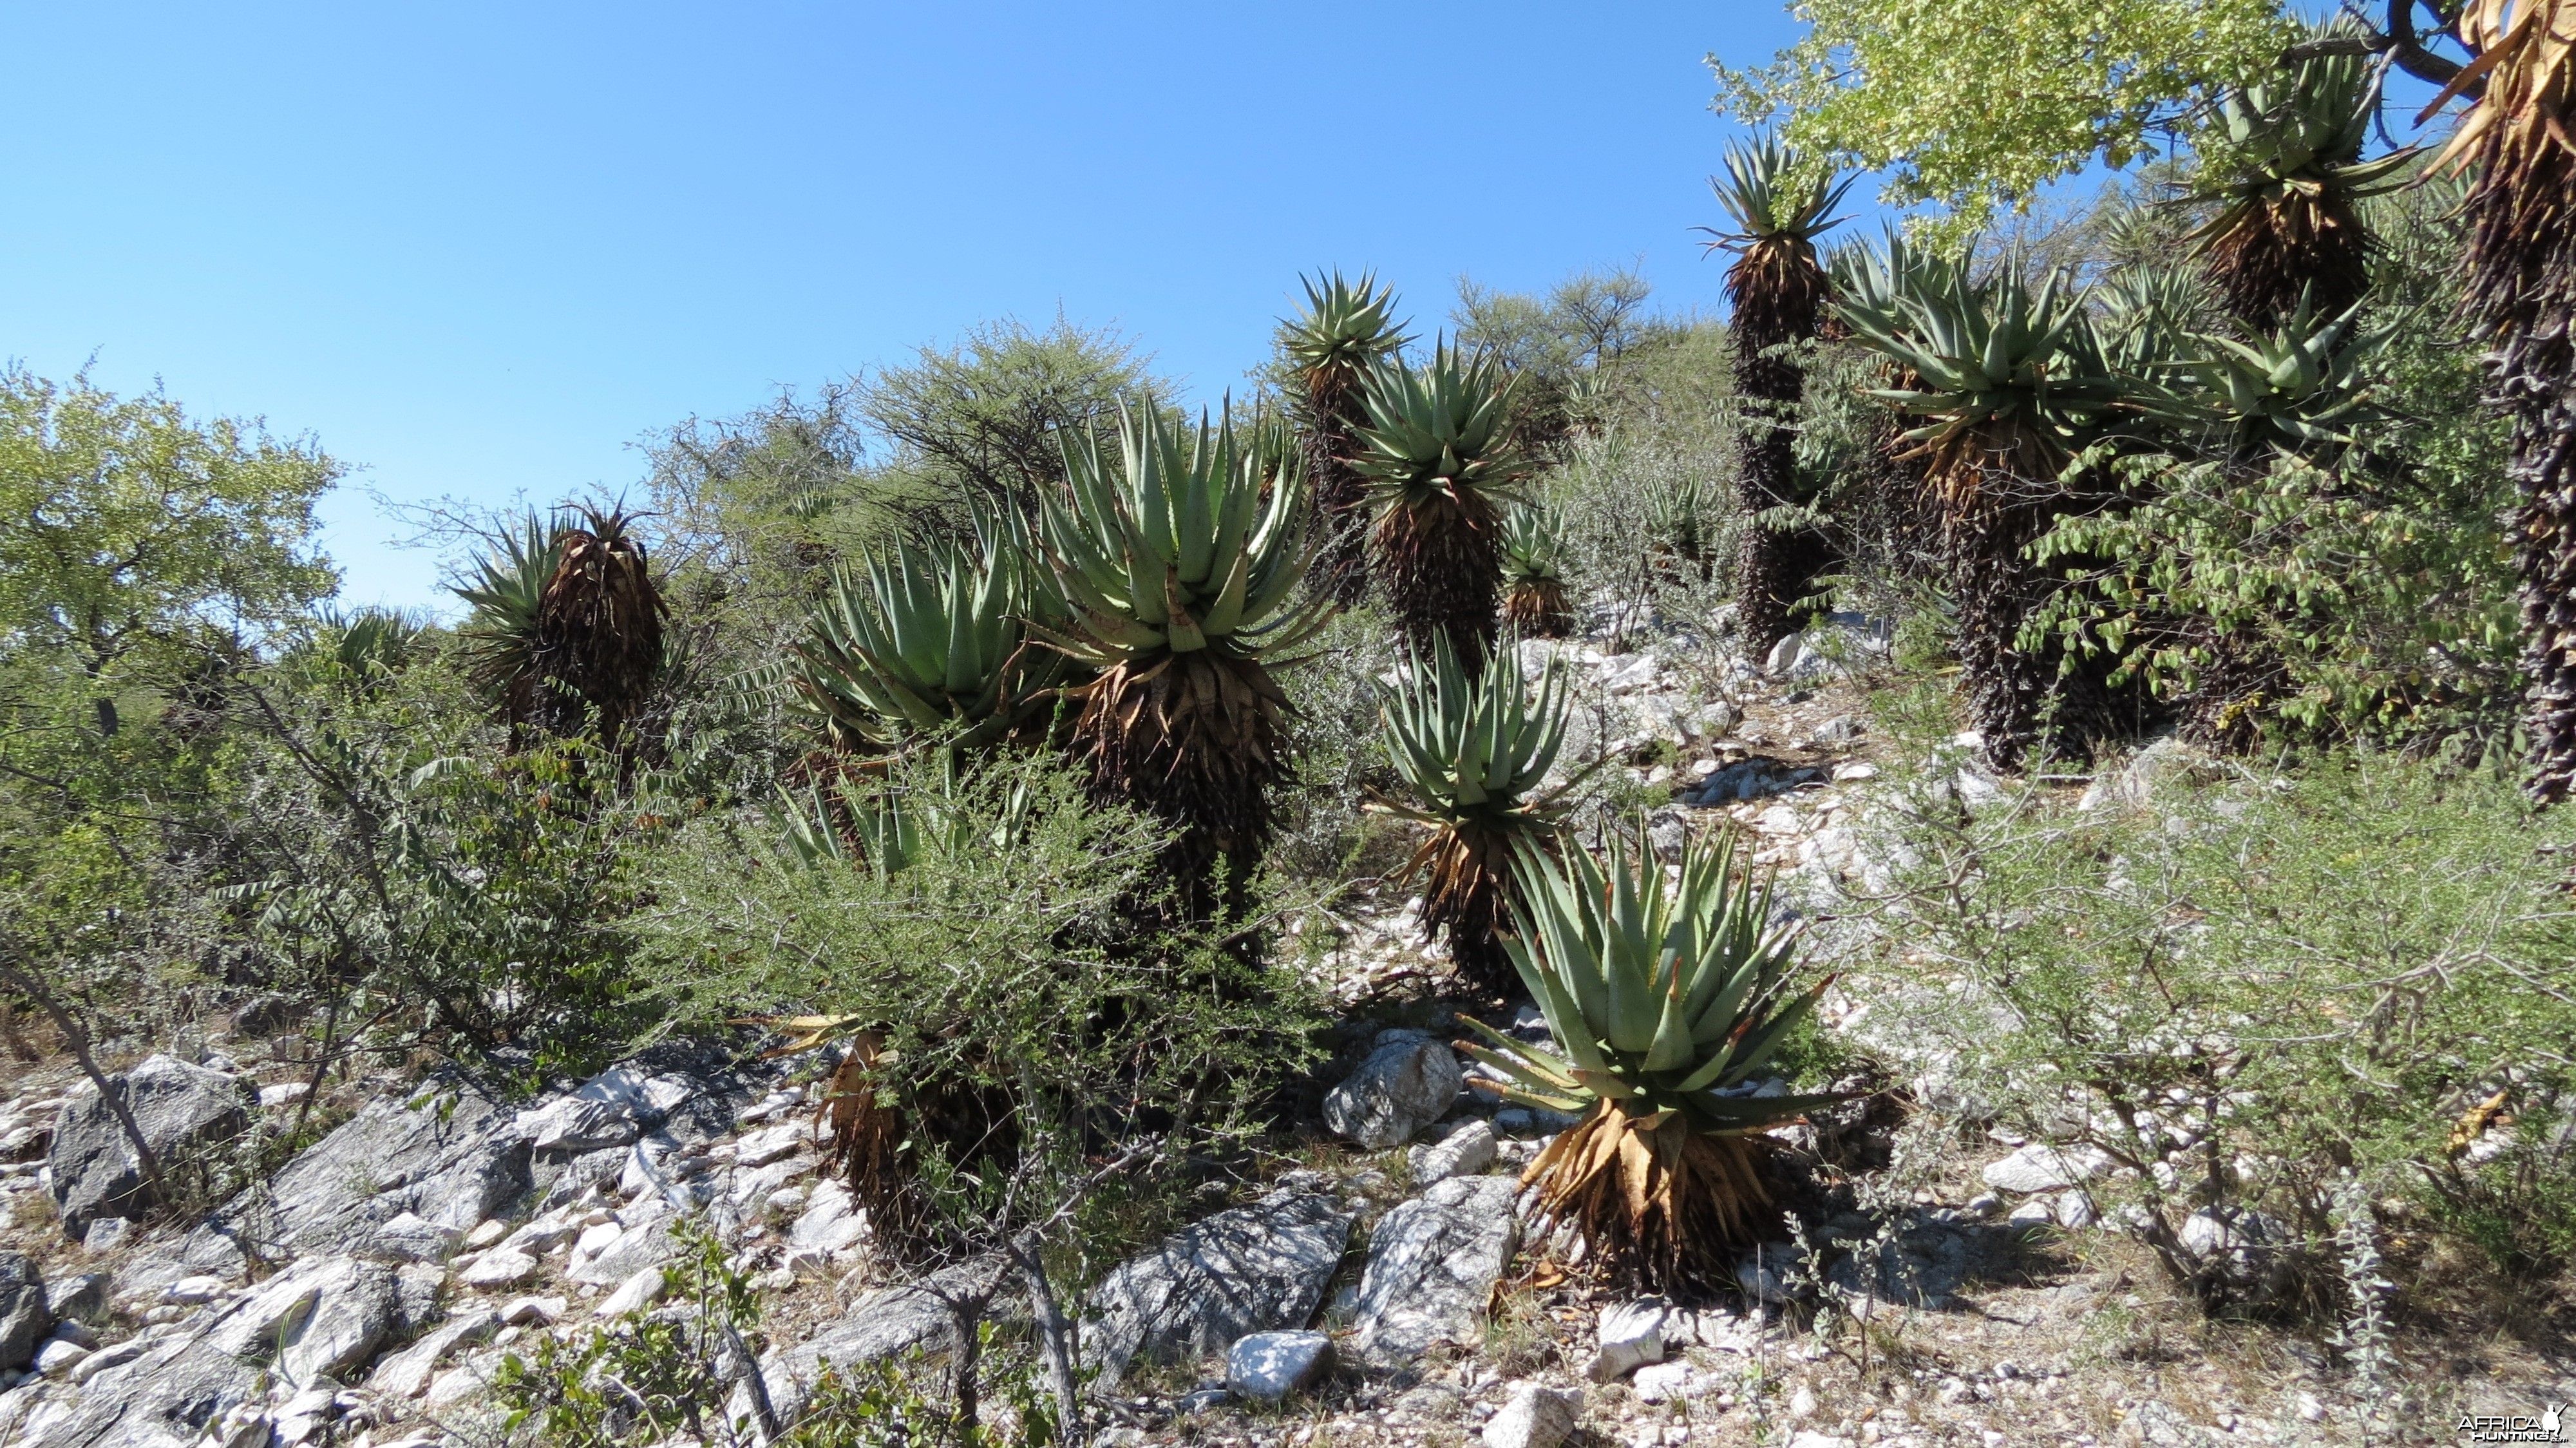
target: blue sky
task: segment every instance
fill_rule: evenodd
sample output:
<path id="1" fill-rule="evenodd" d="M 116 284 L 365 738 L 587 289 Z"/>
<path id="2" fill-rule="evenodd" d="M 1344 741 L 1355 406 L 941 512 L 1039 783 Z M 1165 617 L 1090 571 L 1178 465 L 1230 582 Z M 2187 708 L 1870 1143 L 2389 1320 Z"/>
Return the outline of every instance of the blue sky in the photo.
<path id="1" fill-rule="evenodd" d="M 1211 397 L 1258 361 L 1303 269 L 1376 267 L 1425 321 L 1445 313 L 1458 275 L 1523 290 L 1592 264 L 1639 263 L 1666 307 L 1716 309 L 1720 276 L 1688 228 L 1716 219 L 1705 182 L 1733 125 L 1710 113 L 1705 52 L 1758 61 L 1795 33 L 1770 0 L 1687 4 L 829 5 L 754 2 L 725 5 L 8 5 L 15 116 L 0 144 L 12 215 L 0 232 L 0 353 L 56 377 L 83 366 L 118 391 L 162 382 L 194 411 L 261 416 L 364 469 L 325 511 L 347 601 L 437 606 L 434 556 L 387 546 L 403 531 L 362 495 L 546 501 L 639 478 L 638 437 L 687 416 L 739 413 L 774 391 L 843 376 L 996 316 L 1117 326 Z"/>

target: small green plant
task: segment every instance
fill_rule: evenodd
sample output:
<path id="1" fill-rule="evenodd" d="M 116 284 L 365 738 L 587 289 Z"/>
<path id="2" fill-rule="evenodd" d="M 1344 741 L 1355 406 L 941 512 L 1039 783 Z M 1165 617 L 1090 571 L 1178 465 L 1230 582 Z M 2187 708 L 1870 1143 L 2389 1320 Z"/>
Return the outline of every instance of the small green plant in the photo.
<path id="1" fill-rule="evenodd" d="M 639 1310 L 565 1338 L 540 1333 L 529 1353 L 505 1356 L 494 1378 L 494 1389 L 509 1431 L 527 1430 L 539 1448 L 610 1448 L 629 1443 L 654 1444 L 681 1433 L 704 1443 L 747 1444 L 769 1436 L 768 1425 L 723 1417 L 733 1378 L 761 1351 L 758 1298 L 747 1275 L 730 1267 L 715 1235 L 693 1220 L 684 1220 L 675 1231 L 682 1253 L 666 1271 L 683 1275 L 680 1309 Z M 758 1396 L 757 1414 L 767 1413 L 766 1397 Z"/>

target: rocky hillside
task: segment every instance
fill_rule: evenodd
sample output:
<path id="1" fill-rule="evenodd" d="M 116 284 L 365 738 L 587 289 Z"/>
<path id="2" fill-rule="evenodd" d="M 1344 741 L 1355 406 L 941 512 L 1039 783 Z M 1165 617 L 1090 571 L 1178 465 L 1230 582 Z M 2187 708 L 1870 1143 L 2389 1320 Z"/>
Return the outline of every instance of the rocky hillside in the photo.
<path id="1" fill-rule="evenodd" d="M 1736 669 L 1716 692 L 1635 656 L 1559 646 L 1586 674 L 1590 718 L 1643 786 L 1680 785 L 1657 830 L 1699 829 L 1721 814 L 1753 832 L 1824 948 L 1850 958 L 1830 1017 L 1869 1050 L 1851 1102 L 1814 1116 L 1784 1151 L 1797 1225 L 1740 1262 L 1737 1297 L 1687 1306 L 1617 1294 L 1586 1275 L 1568 1240 L 1534 1232 L 1516 1174 L 1566 1121 L 1472 1090 L 1438 958 L 1397 898 L 1300 920 L 1347 1013 L 1294 1144 L 1207 1181 L 1184 1230 L 1091 1274 L 1077 1310 L 1098 1442 L 1620 1444 L 2169 1444 L 2451 1441 L 2459 1415 L 2530 1418 L 2576 1395 L 2569 1365 L 2503 1339 L 2410 1338 L 2370 1377 L 2317 1328 L 2212 1319 L 2171 1288 L 2112 1201 L 2125 1168 L 2089 1146 L 1974 1128 L 1973 1089 L 1919 1029 L 1925 1014 L 1977 1008 L 1873 978 L 1857 926 L 1824 917 L 1889 867 L 1869 821 L 1906 801 L 1881 789 L 1899 774 L 1974 812 L 2007 798 L 1969 739 L 1905 760 L 1872 735 L 1844 663 L 1873 644 L 1853 629 Z M 328 1082 L 321 1099 L 269 1039 L 284 1023 L 256 1007 L 191 1053 L 137 1060 L 119 1078 L 142 1135 L 165 1165 L 304 1132 L 312 1143 L 220 1203 L 163 1202 L 99 1092 L 59 1061 L 20 1073 L 0 1114 L 8 1251 L 0 1254 L 0 1442 L 36 1448 L 473 1448 L 506 1440 L 506 1366 L 623 1324 L 711 1322 L 707 1273 L 721 1267 L 758 1295 L 758 1343 L 726 1329 L 708 1361 L 734 1427 L 705 1426 L 711 1442 L 788 1430 L 824 1383 L 890 1360 L 930 1379 L 957 1350 L 961 1307 L 1022 1335 L 1031 1311 L 999 1258 L 900 1269 L 875 1253 L 867 1215 L 825 1160 L 816 1107 L 830 1051 L 766 1062 L 741 1043 L 665 1044 L 559 1091 L 506 1102 L 442 1072 Z M 2181 1236 L 2254 1297 L 2291 1279 L 2287 1228 L 2247 1211 L 2193 1216 Z M 2148 808 L 2181 757 L 2168 746 L 2088 785 L 2097 808 Z M 1539 1039 L 1547 1026 L 1526 1004 L 1497 1023 Z"/>

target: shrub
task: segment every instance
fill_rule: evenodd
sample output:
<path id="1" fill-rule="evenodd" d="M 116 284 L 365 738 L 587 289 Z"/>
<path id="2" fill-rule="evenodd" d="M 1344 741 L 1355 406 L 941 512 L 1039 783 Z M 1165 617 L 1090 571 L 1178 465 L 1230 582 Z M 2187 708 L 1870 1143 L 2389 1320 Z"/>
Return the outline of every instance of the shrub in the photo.
<path id="1" fill-rule="evenodd" d="M 2137 1229 L 2182 1279 L 2217 1301 L 2225 1286 L 2174 1239 L 2181 1213 L 2260 1206 L 2285 1215 L 2315 1244 L 2330 1241 L 2335 1184 L 2349 1171 L 2376 1197 L 2410 1197 L 2440 1229 L 2519 1271 L 2549 1270 L 2567 1261 L 2576 1178 L 2566 1127 L 2576 1082 L 2564 1045 L 2576 1028 L 2576 1004 L 2560 983 L 2576 934 L 2558 859 L 2567 823 L 2534 813 L 2494 771 L 2442 771 L 2368 753 L 2332 760 L 2295 782 L 2240 774 L 2138 811 L 2065 812 L 2026 800 L 1972 820 L 1922 794 L 1886 843 L 1901 870 L 1875 950 L 1897 996 L 1940 1003 L 1905 1018 L 1920 1051 L 1950 1056 L 1957 1079 L 2025 1133 L 2097 1147 L 2124 1169 Z"/>
<path id="2" fill-rule="evenodd" d="M 1165 835 L 1133 810 L 1087 804 L 1078 781 L 1052 756 L 1001 755 L 962 775 L 925 763 L 895 764 L 887 774 L 883 807 L 927 812 L 939 827 L 910 830 L 901 869 L 858 868 L 834 853 L 778 849 L 768 819 L 749 812 L 707 817 L 684 828 L 650 867 L 656 906 L 643 920 L 642 958 L 677 1018 L 711 1023 L 750 1014 L 809 1017 L 818 1033 L 851 1038 L 859 1065 L 846 1114 L 910 1126 L 853 1155 L 858 1184 L 888 1207 L 889 1228 L 918 1227 L 913 1244 L 987 1242 L 1055 1209 L 1090 1173 L 1085 1157 L 1176 1133 L 1202 1147 L 1235 1131 L 1277 1072 L 1303 1057 L 1306 1018 L 1292 980 L 1261 972 L 1214 932 L 1180 928 L 1145 937 L 1133 929 Z"/>

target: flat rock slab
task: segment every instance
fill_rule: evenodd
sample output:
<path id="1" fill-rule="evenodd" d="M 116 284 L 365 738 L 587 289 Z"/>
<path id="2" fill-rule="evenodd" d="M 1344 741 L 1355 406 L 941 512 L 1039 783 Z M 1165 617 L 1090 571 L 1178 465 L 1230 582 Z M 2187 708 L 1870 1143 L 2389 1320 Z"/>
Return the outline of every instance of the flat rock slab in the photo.
<path id="1" fill-rule="evenodd" d="M 772 1349 L 759 1359 L 758 1370 L 781 1430 L 793 1425 L 804 1413 L 815 1384 L 826 1371 L 838 1372 L 920 1348 L 927 1352 L 946 1352 L 956 1343 L 956 1303 L 987 1300 L 1001 1282 L 1005 1264 L 997 1257 L 966 1262 L 910 1284 L 879 1290 L 860 1298 L 841 1321 L 802 1343 Z M 748 1381 L 736 1388 L 725 1410 L 729 1420 L 754 1421 Z"/>
<path id="2" fill-rule="evenodd" d="M 508 1113 L 496 1103 L 470 1093 L 451 1092 L 414 1102 L 381 1097 L 288 1164 L 264 1193 L 244 1193 L 189 1234 L 178 1255 L 186 1270 L 240 1276 L 252 1259 L 272 1261 L 313 1253 L 369 1251 L 379 1231 L 403 1216 L 462 1233 L 526 1193 L 531 1185 L 527 1142 L 510 1134 Z"/>
<path id="3" fill-rule="evenodd" d="M 1306 1327 L 1348 1242 L 1356 1213 L 1329 1194 L 1282 1189 L 1256 1203 L 1212 1216 L 1167 1239 L 1159 1248 L 1113 1268 L 1090 1299 L 1081 1333 L 1085 1359 L 1099 1369 L 1102 1388 L 1114 1386 L 1134 1360 L 1170 1363 L 1223 1352 L 1238 1339 L 1253 1333 Z"/>
<path id="4" fill-rule="evenodd" d="M 1507 1177 L 1457 1177 L 1434 1184 L 1427 1192 L 1390 1210 L 1376 1226 L 1360 1291 L 1354 1337 L 1362 1361 L 1374 1366 L 1396 1366 L 1417 1359 L 1435 1343 L 1445 1341 L 1470 1347 L 1481 1340 L 1484 1315 L 1493 1290 L 1518 1243 L 1517 1184 Z"/>

